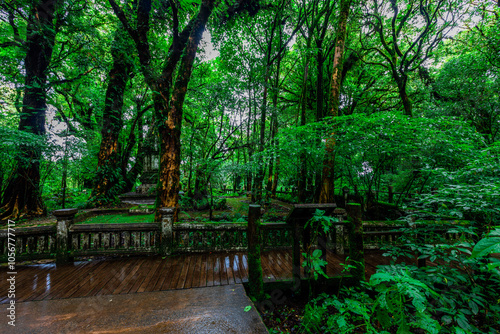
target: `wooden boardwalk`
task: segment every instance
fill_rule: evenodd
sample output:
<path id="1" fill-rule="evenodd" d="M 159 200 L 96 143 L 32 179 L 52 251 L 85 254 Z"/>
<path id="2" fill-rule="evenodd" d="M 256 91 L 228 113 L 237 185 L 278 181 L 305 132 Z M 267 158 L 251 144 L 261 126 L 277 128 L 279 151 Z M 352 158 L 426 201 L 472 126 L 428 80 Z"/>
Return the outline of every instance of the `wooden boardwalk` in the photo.
<path id="1" fill-rule="evenodd" d="M 33 301 L 107 295 L 129 294 L 156 291 L 237 284 L 248 281 L 247 254 L 242 252 L 232 252 L 230 253 L 217 253 L 187 254 L 163 258 L 158 256 L 120 258 L 77 262 L 64 265 L 47 264 L 27 265 L 16 266 L 16 302 Z M 291 250 L 268 251 L 262 254 L 262 261 L 264 281 L 288 280 L 292 278 Z M 374 273 L 377 265 L 389 263 L 389 259 L 382 257 L 381 252 L 366 252 L 365 257 L 367 278 Z M 340 274 L 342 270 L 340 264 L 345 260 L 345 256 L 328 253 L 328 275 Z M 8 278 L 7 267 L 0 267 L 0 289 L 4 292 L 0 297 L 0 303 L 7 303 Z"/>

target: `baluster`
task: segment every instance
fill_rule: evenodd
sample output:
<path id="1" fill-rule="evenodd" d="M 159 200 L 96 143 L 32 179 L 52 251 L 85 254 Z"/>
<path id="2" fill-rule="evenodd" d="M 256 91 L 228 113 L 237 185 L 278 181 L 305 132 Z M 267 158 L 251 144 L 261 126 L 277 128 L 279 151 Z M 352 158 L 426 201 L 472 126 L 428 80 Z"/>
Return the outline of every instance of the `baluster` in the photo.
<path id="1" fill-rule="evenodd" d="M 35 249 L 35 237 L 33 236 L 29 236 L 27 239 L 27 254 L 33 254 Z"/>
<path id="2" fill-rule="evenodd" d="M 94 250 L 97 250 L 101 248 L 100 241 L 100 233 L 93 233 L 92 235 L 92 239 L 93 245 L 92 245 Z"/>
<path id="3" fill-rule="evenodd" d="M 108 233 L 102 233 L 102 245 L 105 250 L 108 250 L 110 247 L 110 243 L 111 233 L 107 232 Z"/>
<path id="4" fill-rule="evenodd" d="M 71 241 L 71 250 L 80 250 L 79 245 L 79 234 L 72 234 Z"/>
<path id="5" fill-rule="evenodd" d="M 144 232 L 144 244 L 145 242 L 144 246 L 146 249 L 150 249 L 151 247 L 151 236 L 150 232 Z"/>
<path id="6" fill-rule="evenodd" d="M 49 246 L 49 253 L 55 253 L 56 249 L 56 243 L 55 241 L 56 239 L 54 235 L 50 235 L 48 236 Z"/>
<path id="7" fill-rule="evenodd" d="M 84 233 L 82 233 L 82 237 L 81 250 L 88 250 L 90 248 L 89 244 L 90 234 L 86 232 Z"/>
<path id="8" fill-rule="evenodd" d="M 46 253 L 47 243 L 47 236 L 43 235 L 38 237 L 37 249 L 36 251 L 41 254 Z"/>
<path id="9" fill-rule="evenodd" d="M 141 245 L 141 237 L 139 232 L 132 232 L 133 246 L 135 250 L 140 249 Z"/>
<path id="10" fill-rule="evenodd" d="M 25 246 L 24 248 L 25 242 L 25 237 L 21 236 L 16 238 L 16 255 L 22 255 L 24 252 Z"/>
<path id="11" fill-rule="evenodd" d="M 128 231 L 124 231 L 123 233 L 122 231 L 123 244 L 123 248 L 125 249 L 129 249 L 130 247 L 130 238 L 131 240 L 130 232 Z"/>

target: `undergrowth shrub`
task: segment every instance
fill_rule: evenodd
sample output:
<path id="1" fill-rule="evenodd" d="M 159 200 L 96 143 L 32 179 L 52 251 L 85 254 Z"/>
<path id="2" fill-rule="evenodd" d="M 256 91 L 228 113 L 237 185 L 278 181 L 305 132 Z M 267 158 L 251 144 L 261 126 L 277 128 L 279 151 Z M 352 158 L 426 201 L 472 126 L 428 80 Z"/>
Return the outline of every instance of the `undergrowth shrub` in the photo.
<path id="1" fill-rule="evenodd" d="M 446 233 L 442 232 L 443 226 L 427 226 L 423 224 L 405 231 L 401 245 L 388 248 L 386 254 L 396 259 L 405 256 L 413 260 L 417 257 L 437 261 L 438 265 L 430 263 L 421 268 L 403 263 L 379 266 L 376 274 L 372 275 L 369 282 L 364 282 L 361 286 L 341 289 L 338 295 L 321 295 L 307 305 L 303 319 L 303 331 L 309 333 L 496 333 L 500 330 L 500 282 L 499 259 L 486 257 L 493 252 L 500 252 L 500 229 L 495 230 L 478 242 L 475 246 L 469 241 L 475 232 L 470 228 L 461 226 L 446 226 Z M 452 242 L 445 236 L 451 233 L 461 237 Z"/>

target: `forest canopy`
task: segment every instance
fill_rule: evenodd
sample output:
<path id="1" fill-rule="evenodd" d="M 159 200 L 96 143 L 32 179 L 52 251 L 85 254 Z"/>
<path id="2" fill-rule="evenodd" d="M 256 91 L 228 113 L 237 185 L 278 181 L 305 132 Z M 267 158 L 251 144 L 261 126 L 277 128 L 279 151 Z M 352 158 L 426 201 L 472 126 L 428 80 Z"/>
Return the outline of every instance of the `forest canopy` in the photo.
<path id="1" fill-rule="evenodd" d="M 205 196 L 217 188 L 251 192 L 253 202 L 264 203 L 281 191 L 289 193 L 279 195 L 292 202 L 330 202 L 347 187 L 368 193 L 394 187 L 394 192 L 417 193 L 424 206 L 436 201 L 443 204 L 438 209 L 460 217 L 476 217 L 479 210 L 486 222 L 498 221 L 498 187 L 500 124 L 499 83 L 500 57 L 499 4 L 489 1 L 466 2 L 461 0 L 409 1 L 230 0 L 221 2 L 210 0 L 154 0 L 93 2 L 76 0 L 4 1 L 0 4 L 0 37 L 1 79 L 0 100 L 0 214 L 2 219 L 37 216 L 65 206 L 90 207 L 111 206 L 119 202 L 118 195 L 138 189 L 145 165 L 153 151 L 159 167 L 156 182 L 157 207 L 179 207 L 179 191 L 190 196 Z"/>

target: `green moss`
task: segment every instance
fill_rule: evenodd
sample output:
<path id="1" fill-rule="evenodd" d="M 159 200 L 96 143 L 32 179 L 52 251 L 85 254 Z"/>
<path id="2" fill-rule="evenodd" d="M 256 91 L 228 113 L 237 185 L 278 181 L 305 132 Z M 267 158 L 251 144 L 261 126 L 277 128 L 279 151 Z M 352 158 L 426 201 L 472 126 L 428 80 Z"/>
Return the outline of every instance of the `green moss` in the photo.
<path id="1" fill-rule="evenodd" d="M 363 221 L 363 224 L 374 225 L 395 225 L 403 225 L 407 224 L 403 221 L 395 220 L 388 220 L 386 221 Z"/>
<path id="2" fill-rule="evenodd" d="M 148 209 L 153 210 L 155 209 L 155 205 L 153 204 L 150 205 L 137 205 L 130 208 L 129 210 Z"/>
<path id="3" fill-rule="evenodd" d="M 249 281 L 248 283 L 250 295 L 254 297 L 258 300 L 262 300 L 264 296 L 263 287 L 263 282 L 262 275 L 263 275 L 260 252 L 260 246 L 258 245 L 254 251 L 249 251 L 248 255 L 249 277 Z"/>
<path id="4" fill-rule="evenodd" d="M 92 217 L 83 221 L 77 224 L 107 224 L 128 223 L 150 223 L 154 222 L 154 214 L 142 215 L 115 214 L 108 214 L 104 215 L 100 215 Z"/>

